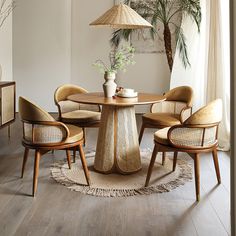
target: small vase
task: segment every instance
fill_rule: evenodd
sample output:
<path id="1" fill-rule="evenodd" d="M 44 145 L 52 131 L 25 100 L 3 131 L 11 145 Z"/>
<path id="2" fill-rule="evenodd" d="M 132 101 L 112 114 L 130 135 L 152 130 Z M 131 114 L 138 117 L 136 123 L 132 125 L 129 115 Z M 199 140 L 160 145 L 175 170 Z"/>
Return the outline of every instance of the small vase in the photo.
<path id="1" fill-rule="evenodd" d="M 103 83 L 104 96 L 110 98 L 115 95 L 117 86 L 118 85 L 114 82 L 115 78 L 115 73 L 113 72 L 105 72 L 104 77 L 105 81 L 106 80 L 104 84 Z"/>

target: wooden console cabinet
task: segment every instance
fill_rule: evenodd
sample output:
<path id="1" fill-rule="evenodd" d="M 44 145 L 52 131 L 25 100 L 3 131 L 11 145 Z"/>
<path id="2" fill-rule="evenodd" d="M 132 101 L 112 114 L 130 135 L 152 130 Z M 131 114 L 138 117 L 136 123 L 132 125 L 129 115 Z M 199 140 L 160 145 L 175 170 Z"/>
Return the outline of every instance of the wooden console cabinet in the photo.
<path id="1" fill-rule="evenodd" d="M 8 135 L 10 138 L 10 124 L 15 121 L 15 102 L 16 98 L 15 87 L 15 82 L 10 81 L 8 82 L 3 81 L 1 82 L 0 83 L 0 128 L 4 127 L 8 125 Z"/>

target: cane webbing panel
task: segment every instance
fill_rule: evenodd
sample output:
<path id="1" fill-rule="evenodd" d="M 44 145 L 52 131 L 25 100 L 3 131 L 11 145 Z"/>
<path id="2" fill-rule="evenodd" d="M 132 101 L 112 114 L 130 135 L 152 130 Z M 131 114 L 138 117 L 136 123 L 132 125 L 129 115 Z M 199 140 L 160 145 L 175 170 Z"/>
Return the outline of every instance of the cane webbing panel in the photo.
<path id="1" fill-rule="evenodd" d="M 2 120 L 2 125 L 14 119 L 14 113 L 15 111 L 14 106 L 15 102 L 14 91 L 14 85 L 11 85 L 9 86 L 4 87 L 0 90 L 2 90 L 2 96 L 1 100 L 2 114 L 1 112 Z"/>
<path id="2" fill-rule="evenodd" d="M 186 107 L 186 103 L 174 101 L 164 101 L 164 102 L 153 104 L 152 109 L 152 113 L 165 113 L 180 114 L 182 110 L 182 109 Z"/>
<path id="3" fill-rule="evenodd" d="M 217 128 L 215 125 L 214 127 L 206 128 L 189 128 L 185 127 L 181 128 L 176 128 L 171 131 L 170 139 L 173 144 L 176 145 L 181 146 L 200 147 L 206 147 L 210 146 L 215 143 L 216 139 L 216 132 Z"/>
<path id="4" fill-rule="evenodd" d="M 65 140 L 66 134 L 66 129 L 60 126 L 53 126 L 43 125 L 24 123 L 24 128 L 25 140 L 29 142 L 31 142 L 35 144 L 40 143 L 57 143 L 63 141 L 64 138 Z"/>

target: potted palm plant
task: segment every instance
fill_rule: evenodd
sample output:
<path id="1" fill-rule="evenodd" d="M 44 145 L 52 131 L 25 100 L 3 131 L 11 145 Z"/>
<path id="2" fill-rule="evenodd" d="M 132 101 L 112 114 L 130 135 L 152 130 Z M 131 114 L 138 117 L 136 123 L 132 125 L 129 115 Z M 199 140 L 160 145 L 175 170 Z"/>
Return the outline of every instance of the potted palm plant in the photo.
<path id="1" fill-rule="evenodd" d="M 173 60 L 172 37 L 170 27 L 174 27 L 175 31 L 175 41 L 174 45 L 179 49 L 180 56 L 182 60 L 184 67 L 190 66 L 187 49 L 185 36 L 181 25 L 176 24 L 175 20 L 177 15 L 181 17 L 182 19 L 187 16 L 191 17 L 197 26 L 199 32 L 200 31 L 201 13 L 200 0 L 140 0 L 136 1 L 132 0 L 125 0 L 125 4 L 131 4 L 131 7 L 135 9 L 140 15 L 147 19 L 151 19 L 151 24 L 155 27 L 149 30 L 153 38 L 155 37 L 156 33 L 156 29 L 158 24 L 163 24 L 163 34 L 165 51 L 170 71 L 172 71 L 173 65 Z M 112 45 L 118 46 L 122 39 L 129 40 L 129 35 L 135 30 L 126 29 L 122 29 L 114 32 L 111 41 Z"/>

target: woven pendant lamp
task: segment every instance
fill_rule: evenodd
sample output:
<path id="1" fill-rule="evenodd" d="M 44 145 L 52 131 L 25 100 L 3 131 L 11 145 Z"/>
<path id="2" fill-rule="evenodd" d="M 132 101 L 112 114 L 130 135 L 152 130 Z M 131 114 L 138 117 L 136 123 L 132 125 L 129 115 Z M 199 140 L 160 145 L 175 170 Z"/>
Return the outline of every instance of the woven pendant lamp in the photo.
<path id="1" fill-rule="evenodd" d="M 116 29 L 133 29 L 148 28 L 152 28 L 153 26 L 135 11 L 127 5 L 125 4 L 119 4 L 114 6 L 103 14 L 103 15 L 96 20 L 89 24 L 92 26 L 109 26 Z"/>

